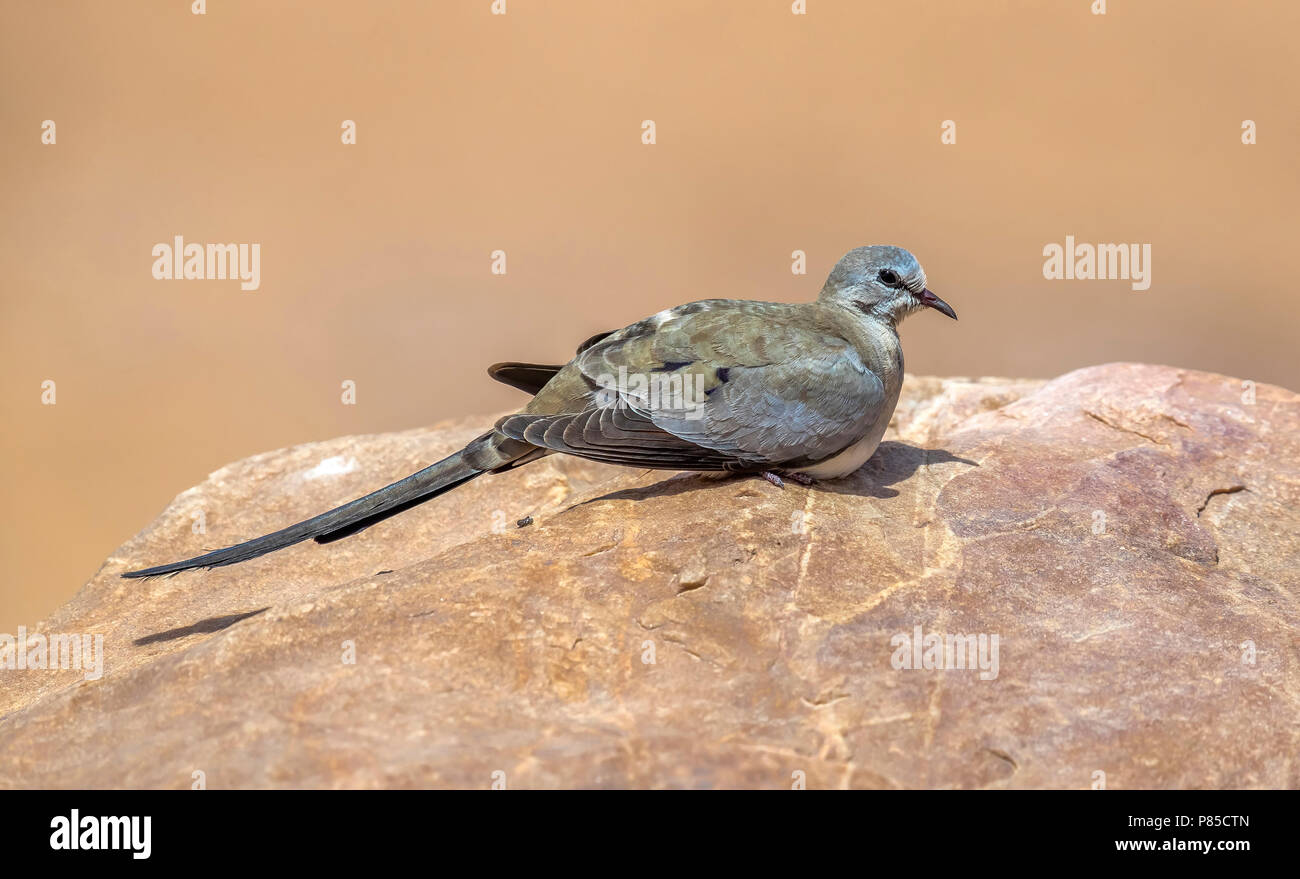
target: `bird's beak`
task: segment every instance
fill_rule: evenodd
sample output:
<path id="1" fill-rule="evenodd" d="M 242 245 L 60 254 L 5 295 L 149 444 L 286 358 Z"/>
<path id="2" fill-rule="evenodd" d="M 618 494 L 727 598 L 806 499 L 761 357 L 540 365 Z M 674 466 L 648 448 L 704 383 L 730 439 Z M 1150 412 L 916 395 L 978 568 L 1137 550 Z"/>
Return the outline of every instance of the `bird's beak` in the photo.
<path id="1" fill-rule="evenodd" d="M 932 292 L 927 287 L 918 294 L 918 298 L 924 305 L 934 309 L 955 320 L 957 319 L 957 315 L 951 306 Z"/>

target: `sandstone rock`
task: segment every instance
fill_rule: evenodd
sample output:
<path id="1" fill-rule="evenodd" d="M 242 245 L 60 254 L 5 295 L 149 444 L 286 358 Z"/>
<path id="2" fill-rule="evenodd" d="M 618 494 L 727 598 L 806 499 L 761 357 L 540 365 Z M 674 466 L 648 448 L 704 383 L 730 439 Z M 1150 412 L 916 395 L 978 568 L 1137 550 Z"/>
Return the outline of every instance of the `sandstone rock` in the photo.
<path id="1" fill-rule="evenodd" d="M 1103 777 L 1108 788 L 1300 786 L 1300 672 L 1296 639 L 1300 612 L 1300 396 L 1262 384 L 1245 403 L 1240 380 L 1166 367 L 1118 364 L 1080 370 L 1050 382 L 909 378 L 887 443 L 857 475 L 812 487 L 615 468 L 559 457 L 486 479 L 334 545 L 302 545 L 243 565 L 149 581 L 119 580 L 121 570 L 186 556 L 275 529 L 412 471 L 471 439 L 490 417 L 387 436 L 349 437 L 256 456 L 224 468 L 176 498 L 158 520 L 118 550 L 71 602 L 35 630 L 105 635 L 105 673 L 0 669 L 0 786 L 187 787 L 201 770 L 209 787 L 490 786 L 498 770 L 509 787 L 818 787 L 1089 787 Z M 998 636 L 997 668 L 896 669 L 916 629 L 930 634 Z M 201 510 L 207 533 L 192 531 Z"/>

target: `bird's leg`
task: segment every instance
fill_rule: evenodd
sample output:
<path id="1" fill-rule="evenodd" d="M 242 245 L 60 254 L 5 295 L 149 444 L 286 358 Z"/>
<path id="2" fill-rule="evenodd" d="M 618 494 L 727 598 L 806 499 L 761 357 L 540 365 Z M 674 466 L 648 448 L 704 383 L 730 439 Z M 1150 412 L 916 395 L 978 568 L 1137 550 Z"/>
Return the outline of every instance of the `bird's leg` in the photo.
<path id="1" fill-rule="evenodd" d="M 797 472 L 789 472 L 784 474 L 784 477 L 804 486 L 809 486 L 816 482 L 814 478 L 805 474 Z M 785 483 L 781 475 L 774 471 L 762 471 L 758 475 L 779 488 L 785 488 Z"/>

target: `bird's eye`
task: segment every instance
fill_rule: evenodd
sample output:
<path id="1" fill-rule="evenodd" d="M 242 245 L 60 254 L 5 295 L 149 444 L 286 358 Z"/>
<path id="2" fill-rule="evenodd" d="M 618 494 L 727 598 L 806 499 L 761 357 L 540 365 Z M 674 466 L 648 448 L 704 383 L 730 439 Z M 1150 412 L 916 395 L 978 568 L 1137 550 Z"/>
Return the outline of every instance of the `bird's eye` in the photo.
<path id="1" fill-rule="evenodd" d="M 900 284 L 899 276 L 893 271 L 889 269 L 882 269 L 878 275 L 878 279 L 884 284 L 888 286 L 895 287 Z"/>

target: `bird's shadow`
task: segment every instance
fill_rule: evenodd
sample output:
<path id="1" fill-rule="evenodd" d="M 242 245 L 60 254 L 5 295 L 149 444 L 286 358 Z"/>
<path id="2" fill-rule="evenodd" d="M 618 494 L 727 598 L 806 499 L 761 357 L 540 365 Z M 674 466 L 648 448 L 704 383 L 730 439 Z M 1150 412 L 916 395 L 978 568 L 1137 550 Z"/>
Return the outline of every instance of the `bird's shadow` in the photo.
<path id="1" fill-rule="evenodd" d="M 897 497 L 900 492 L 888 486 L 907 480 L 921 467 L 947 463 L 956 463 L 978 467 L 977 462 L 957 456 L 943 449 L 924 449 L 897 441 L 881 442 L 871 459 L 854 473 L 840 479 L 814 482 L 808 489 L 833 493 L 885 499 Z M 718 483 L 716 476 L 689 473 L 675 475 L 645 487 L 618 490 L 583 501 L 578 506 L 604 500 L 643 500 L 655 497 L 665 497 L 700 489 Z M 736 474 L 732 479 L 759 478 L 754 474 Z"/>
<path id="2" fill-rule="evenodd" d="M 208 618 L 189 625 L 141 637 L 133 641 L 134 646 L 141 646 L 174 640 L 196 634 L 208 634 L 217 632 L 227 628 L 243 620 L 262 613 L 269 609 L 269 606 L 257 610 L 217 617 Z"/>

